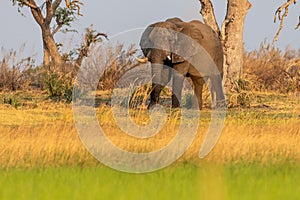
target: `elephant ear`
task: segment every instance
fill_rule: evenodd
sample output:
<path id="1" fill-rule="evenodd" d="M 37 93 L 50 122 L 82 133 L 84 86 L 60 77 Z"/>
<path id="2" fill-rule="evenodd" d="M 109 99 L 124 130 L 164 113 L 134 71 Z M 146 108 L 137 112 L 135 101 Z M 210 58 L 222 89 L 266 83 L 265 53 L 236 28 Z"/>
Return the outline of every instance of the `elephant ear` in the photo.
<path id="1" fill-rule="evenodd" d="M 153 42 L 151 41 L 149 36 L 150 36 L 152 29 L 153 31 L 154 24 L 149 26 L 148 26 L 143 33 L 140 41 L 140 46 L 145 57 L 146 55 L 146 57 L 150 54 L 151 50 L 151 47 L 153 47 Z"/>
<path id="2" fill-rule="evenodd" d="M 188 23 L 184 22 L 176 22 L 175 24 L 177 28 L 176 29 L 175 31 L 179 33 L 175 36 L 176 40 L 174 44 L 173 45 L 173 52 L 181 52 L 181 55 L 180 55 L 173 53 L 172 56 L 172 63 L 174 64 L 183 62 L 186 60 L 182 57 L 190 57 L 194 55 L 196 51 L 194 45 L 189 43 L 187 39 L 188 37 L 192 38 L 191 28 L 189 27 Z"/>

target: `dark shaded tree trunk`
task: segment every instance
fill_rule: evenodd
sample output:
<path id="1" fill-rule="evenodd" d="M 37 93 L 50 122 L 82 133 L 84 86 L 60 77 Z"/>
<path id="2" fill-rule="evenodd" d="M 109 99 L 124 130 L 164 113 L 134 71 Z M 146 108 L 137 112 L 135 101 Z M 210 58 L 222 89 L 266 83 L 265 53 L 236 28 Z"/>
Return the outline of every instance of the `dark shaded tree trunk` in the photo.
<path id="1" fill-rule="evenodd" d="M 43 58 L 44 63 L 43 64 L 47 66 L 52 62 L 55 66 L 57 66 L 61 65 L 62 61 L 61 56 L 54 40 L 50 25 L 54 15 L 55 10 L 57 9 L 60 4 L 62 0 L 57 0 L 52 3 L 52 1 L 46 1 L 46 12 L 45 17 L 44 17 L 41 9 L 37 6 L 35 1 L 33 0 L 29 0 L 27 6 L 30 7 L 31 12 L 35 20 L 41 28 L 44 52 L 44 60 Z"/>
<path id="2" fill-rule="evenodd" d="M 50 64 L 50 62 L 51 58 L 50 53 L 44 41 L 43 42 L 43 51 L 44 55 L 43 58 L 43 62 L 44 66 L 49 66 Z"/>
<path id="3" fill-rule="evenodd" d="M 46 26 L 46 27 L 43 26 L 41 27 L 42 31 L 42 37 L 44 45 L 44 61 L 48 62 L 43 64 L 46 65 L 47 65 L 49 61 L 49 57 L 51 57 L 52 64 L 59 66 L 62 64 L 62 59 L 56 44 L 52 34 L 51 35 L 50 27 Z"/>

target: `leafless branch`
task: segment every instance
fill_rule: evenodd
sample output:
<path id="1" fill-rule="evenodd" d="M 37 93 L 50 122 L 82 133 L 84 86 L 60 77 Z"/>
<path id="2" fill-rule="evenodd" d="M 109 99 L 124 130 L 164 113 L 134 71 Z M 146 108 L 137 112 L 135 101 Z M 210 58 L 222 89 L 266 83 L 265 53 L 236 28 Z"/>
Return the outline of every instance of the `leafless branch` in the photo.
<path id="1" fill-rule="evenodd" d="M 280 22 L 280 26 L 273 40 L 272 44 L 273 44 L 277 41 L 278 41 L 279 36 L 283 28 L 285 19 L 289 12 L 289 6 L 292 4 L 296 4 L 296 0 L 287 0 L 287 2 L 279 7 L 276 11 L 274 17 L 274 23 L 276 23 L 277 17 Z M 282 11 L 284 11 L 283 15 L 282 13 L 281 15 Z M 298 25 L 297 26 L 298 28 Z"/>
<path id="2" fill-rule="evenodd" d="M 54 30 L 52 31 L 52 35 L 55 35 L 63 26 L 63 24 L 58 24 L 60 25 L 56 26 Z"/>
<path id="3" fill-rule="evenodd" d="M 212 3 L 211 0 L 199 0 L 199 1 L 201 4 L 201 8 L 200 12 L 202 16 L 205 23 L 206 24 L 209 26 L 220 36 L 220 31 L 214 12 L 214 8 Z"/>
<path id="4" fill-rule="evenodd" d="M 104 33 L 100 33 L 96 34 L 95 38 L 103 37 L 107 40 L 109 40 L 108 35 Z"/>
<path id="5" fill-rule="evenodd" d="M 294 28 L 297 29 L 300 27 L 300 17 L 299 15 L 298 23 L 296 27 Z"/>
<path id="6" fill-rule="evenodd" d="M 103 41 L 102 40 L 101 37 L 105 37 L 108 41 L 109 39 L 106 33 L 97 32 L 93 29 L 93 25 L 90 26 L 90 27 L 86 29 L 86 33 L 85 34 L 83 43 L 79 51 L 78 57 L 76 60 L 75 65 L 78 67 L 80 67 L 83 59 L 84 57 L 88 56 L 90 46 L 94 43 Z"/>

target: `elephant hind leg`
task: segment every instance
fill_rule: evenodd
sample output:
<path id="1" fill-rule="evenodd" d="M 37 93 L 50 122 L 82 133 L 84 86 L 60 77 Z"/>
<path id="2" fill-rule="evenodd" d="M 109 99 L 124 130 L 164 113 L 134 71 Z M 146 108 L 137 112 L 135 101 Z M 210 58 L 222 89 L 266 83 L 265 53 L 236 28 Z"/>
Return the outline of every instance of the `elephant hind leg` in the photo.
<path id="1" fill-rule="evenodd" d="M 224 108 L 226 107 L 226 103 L 225 96 L 222 83 L 222 79 L 220 75 L 212 75 L 210 78 L 213 88 L 216 94 L 216 103 L 215 107 L 218 108 Z"/>

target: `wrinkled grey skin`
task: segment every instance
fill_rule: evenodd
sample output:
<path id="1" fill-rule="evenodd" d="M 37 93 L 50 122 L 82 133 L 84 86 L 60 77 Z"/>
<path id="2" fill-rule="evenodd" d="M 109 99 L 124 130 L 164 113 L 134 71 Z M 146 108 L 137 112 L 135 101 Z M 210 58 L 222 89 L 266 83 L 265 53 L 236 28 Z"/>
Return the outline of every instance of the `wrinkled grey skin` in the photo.
<path id="1" fill-rule="evenodd" d="M 161 64 L 166 65 L 176 70 L 185 77 L 190 77 L 193 83 L 195 93 L 197 97 L 199 108 L 200 110 L 202 107 L 202 95 L 203 85 L 208 78 L 210 78 L 212 88 L 216 93 L 216 102 L 223 102 L 225 99 L 222 86 L 223 68 L 223 54 L 222 45 L 216 33 L 208 26 L 199 21 L 194 20 L 190 22 L 184 22 L 178 18 L 172 18 L 162 22 L 158 22 L 151 25 L 144 31 L 140 41 L 140 45 L 144 55 L 151 62 L 152 68 L 152 75 L 160 78 L 161 82 L 166 84 L 170 81 L 171 75 L 171 70 L 167 67 L 162 68 Z M 184 48 L 185 52 L 192 56 L 197 57 L 197 55 L 194 55 L 195 50 L 191 47 L 185 45 L 180 41 L 180 37 L 174 36 L 174 31 L 182 33 L 190 37 L 202 46 L 210 56 L 219 70 L 219 76 L 213 74 L 207 75 L 200 74 L 198 70 L 188 62 L 181 57 L 171 53 L 174 46 L 177 48 Z M 181 91 L 183 84 L 182 76 L 178 76 L 175 72 L 173 75 L 173 82 L 172 86 L 174 92 L 174 88 L 180 88 L 180 92 L 172 95 L 172 107 L 175 108 L 181 106 L 179 101 L 181 98 Z M 163 87 L 162 85 L 153 83 L 152 86 L 151 99 L 148 108 L 157 103 L 159 103 L 159 96 Z M 165 30 L 173 30 L 172 33 L 165 31 L 158 33 L 156 33 L 152 27 L 164 28 Z M 165 51 L 158 48 L 156 49 L 157 44 L 163 44 L 167 46 L 163 49 L 170 49 L 170 51 Z M 145 48 L 150 46 L 155 48 Z M 200 67 L 203 67 L 200 62 Z M 154 64 L 160 64 L 158 66 Z"/>

